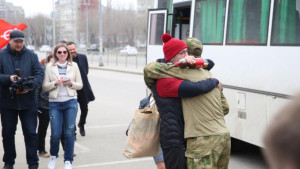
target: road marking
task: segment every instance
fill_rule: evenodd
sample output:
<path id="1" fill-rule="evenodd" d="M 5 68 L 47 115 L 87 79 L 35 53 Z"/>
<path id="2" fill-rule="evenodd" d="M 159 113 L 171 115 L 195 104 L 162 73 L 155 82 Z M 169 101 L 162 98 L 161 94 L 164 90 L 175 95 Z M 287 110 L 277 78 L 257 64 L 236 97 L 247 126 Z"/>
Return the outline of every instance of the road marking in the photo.
<path id="1" fill-rule="evenodd" d="M 85 127 L 85 129 L 93 129 L 102 128 L 106 128 L 121 127 L 127 127 L 129 126 L 129 122 L 128 124 L 118 124 L 108 125 L 94 126 Z M 16 134 L 20 134 L 23 135 L 23 131 L 20 129 L 16 131 Z M 51 131 L 50 126 L 47 131 L 48 132 L 50 132 Z"/>
<path id="2" fill-rule="evenodd" d="M 79 142 L 75 142 L 75 147 L 80 149 L 80 153 L 89 152 L 90 152 L 90 149 L 88 147 L 84 146 L 83 145 L 78 143 Z"/>
<path id="3" fill-rule="evenodd" d="M 146 161 L 153 160 L 153 158 L 144 158 L 142 159 L 127 160 L 119 161 L 110 162 L 102 163 L 91 164 L 85 165 L 74 166 L 71 168 L 83 168 L 94 167 L 101 166 L 112 165 L 119 164 L 130 163 L 137 162 Z"/>

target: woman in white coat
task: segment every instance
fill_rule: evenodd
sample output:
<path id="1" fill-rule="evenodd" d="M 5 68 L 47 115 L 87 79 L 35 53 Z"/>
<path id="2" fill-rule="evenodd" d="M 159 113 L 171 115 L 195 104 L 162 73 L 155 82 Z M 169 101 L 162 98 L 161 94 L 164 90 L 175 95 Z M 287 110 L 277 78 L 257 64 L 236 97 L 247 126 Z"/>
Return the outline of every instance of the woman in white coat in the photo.
<path id="1" fill-rule="evenodd" d="M 59 144 L 62 132 L 62 128 L 64 128 L 65 136 L 65 152 L 64 157 L 65 169 L 71 169 L 72 167 L 75 137 L 75 130 L 76 118 L 78 109 L 77 98 L 77 94 L 76 90 L 80 90 L 82 87 L 82 81 L 79 69 L 77 64 L 73 62 L 69 52 L 67 48 L 64 44 L 58 44 L 54 50 L 54 62 L 48 64 L 45 71 L 45 75 L 43 84 L 43 88 L 45 91 L 49 91 L 49 111 L 51 128 L 50 149 L 50 160 L 48 166 L 49 169 L 54 169 L 59 150 Z"/>

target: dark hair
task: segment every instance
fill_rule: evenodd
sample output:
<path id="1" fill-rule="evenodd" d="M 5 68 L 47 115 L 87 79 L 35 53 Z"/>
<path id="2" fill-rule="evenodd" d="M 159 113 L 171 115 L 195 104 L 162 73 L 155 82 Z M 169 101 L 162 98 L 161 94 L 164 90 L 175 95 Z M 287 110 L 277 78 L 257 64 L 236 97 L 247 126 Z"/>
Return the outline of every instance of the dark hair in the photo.
<path id="1" fill-rule="evenodd" d="M 277 114 L 268 128 L 265 134 L 264 139 L 266 154 L 268 158 L 273 162 L 275 162 L 278 164 L 272 164 L 279 167 L 288 163 L 296 168 L 300 168 L 300 159 L 299 161 L 300 153 L 300 122 L 299 124 L 300 118 L 300 95 L 296 96 L 292 102 L 287 105 Z"/>
<path id="2" fill-rule="evenodd" d="M 75 46 L 77 45 L 73 42 L 71 41 L 67 43 L 67 46 L 72 45 L 74 44 Z"/>
<path id="3" fill-rule="evenodd" d="M 66 45 L 61 43 L 60 43 L 56 45 L 54 49 L 54 56 L 55 62 L 54 63 L 58 61 L 58 57 L 56 56 L 57 52 L 57 51 L 60 47 L 64 47 L 66 50 L 68 54 L 67 59 L 66 60 L 71 63 L 72 62 L 72 58 Z"/>
<path id="4" fill-rule="evenodd" d="M 54 59 L 54 55 L 51 53 L 49 53 L 47 57 L 47 62 L 48 64 L 53 57 Z"/>

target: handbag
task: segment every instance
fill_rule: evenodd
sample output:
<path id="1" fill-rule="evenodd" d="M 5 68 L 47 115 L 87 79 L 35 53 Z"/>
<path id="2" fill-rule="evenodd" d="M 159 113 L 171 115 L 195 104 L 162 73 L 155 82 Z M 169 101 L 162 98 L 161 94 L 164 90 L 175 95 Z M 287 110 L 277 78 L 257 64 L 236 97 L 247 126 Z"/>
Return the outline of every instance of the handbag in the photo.
<path id="1" fill-rule="evenodd" d="M 160 141 L 159 135 L 160 129 L 160 118 L 157 109 L 156 105 L 153 100 L 149 105 L 142 109 L 139 109 L 135 111 L 134 118 L 130 126 L 130 128 L 128 132 L 128 135 L 123 154 L 126 158 L 136 158 L 141 157 L 154 156 L 158 155 L 159 151 Z"/>
<path id="2" fill-rule="evenodd" d="M 139 105 L 139 109 L 143 109 L 150 106 L 152 104 L 150 102 L 152 94 L 150 94 L 150 95 L 146 97 L 141 100 Z M 134 119 L 130 122 L 130 123 L 125 133 L 126 135 L 127 136 L 128 136 L 128 132 Z"/>

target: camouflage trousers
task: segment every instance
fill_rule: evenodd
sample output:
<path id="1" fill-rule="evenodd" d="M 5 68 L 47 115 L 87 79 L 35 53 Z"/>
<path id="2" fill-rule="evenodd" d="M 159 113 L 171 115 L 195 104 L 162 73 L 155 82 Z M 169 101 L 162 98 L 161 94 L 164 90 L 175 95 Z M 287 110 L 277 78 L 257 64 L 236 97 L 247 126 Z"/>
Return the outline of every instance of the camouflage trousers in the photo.
<path id="1" fill-rule="evenodd" d="M 228 169 L 229 160 L 231 147 L 231 139 L 229 133 L 222 135 L 204 136 L 202 137 L 188 138 L 187 141 L 186 155 L 187 159 L 187 168 L 190 169 Z"/>

